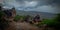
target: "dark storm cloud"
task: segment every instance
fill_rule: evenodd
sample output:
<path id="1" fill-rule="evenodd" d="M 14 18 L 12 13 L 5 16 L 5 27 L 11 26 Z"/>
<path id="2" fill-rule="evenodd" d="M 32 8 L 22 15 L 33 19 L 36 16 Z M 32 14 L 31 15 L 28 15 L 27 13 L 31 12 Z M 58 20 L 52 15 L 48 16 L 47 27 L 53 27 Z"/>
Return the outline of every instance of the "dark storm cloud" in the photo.
<path id="1" fill-rule="evenodd" d="M 15 1 L 21 4 L 24 4 L 24 1 L 29 1 L 27 2 L 36 1 L 38 2 L 37 6 L 49 5 L 56 6 L 60 6 L 60 0 L 13 0 Z M 6 1 L 8 0 L 4 0 Z M 12 1 L 12 0 L 11 0 L 11 1 Z"/>
<path id="2" fill-rule="evenodd" d="M 55 4 L 60 5 L 60 0 L 15 0 L 19 2 L 30 1 L 28 2 L 33 1 L 38 1 L 40 5 L 52 5 Z M 41 3 L 42 4 L 40 4 L 40 3 Z"/>
<path id="3" fill-rule="evenodd" d="M 18 9 L 24 10 L 23 9 L 30 11 L 40 11 L 44 12 L 45 10 L 45 12 L 56 13 L 60 13 L 60 0 L 5 0 L 5 5 L 8 6 L 14 6 Z"/>

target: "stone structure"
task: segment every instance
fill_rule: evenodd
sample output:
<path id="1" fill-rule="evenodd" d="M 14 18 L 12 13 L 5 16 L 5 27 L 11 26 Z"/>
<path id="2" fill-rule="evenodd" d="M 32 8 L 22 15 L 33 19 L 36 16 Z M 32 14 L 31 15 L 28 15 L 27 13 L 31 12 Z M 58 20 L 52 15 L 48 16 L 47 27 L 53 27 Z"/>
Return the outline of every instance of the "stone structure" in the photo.
<path id="1" fill-rule="evenodd" d="M 36 15 L 33 20 L 36 22 L 40 21 L 40 15 Z"/>
<path id="2" fill-rule="evenodd" d="M 16 15 L 16 11 L 14 7 L 13 8 L 8 10 L 4 10 L 5 16 L 4 14 L 4 18 L 7 20 L 11 20 L 9 21 L 13 20 Z"/>
<path id="3" fill-rule="evenodd" d="M 13 21 L 15 16 L 16 16 L 16 11 L 14 7 L 12 9 L 6 10 L 4 11 L 5 15 L 5 17 L 4 18 L 10 22 L 9 25 L 8 29 L 7 27 L 6 30 L 16 30 L 16 25 L 14 24 L 17 24 Z"/>
<path id="4" fill-rule="evenodd" d="M 16 11 L 14 7 L 11 9 L 4 9 L 4 11 L 1 5 L 0 7 L 0 9 L 1 13 L 4 15 L 0 16 L 3 18 L 0 20 L 0 30 L 6 30 L 4 29 L 8 30 L 12 30 L 10 29 L 14 30 L 12 29 L 16 30 L 15 26 L 16 28 L 15 24 L 14 20 L 13 22 L 15 15 L 16 17 Z M 2 12 L 3 12 L 4 13 L 2 13 Z"/>

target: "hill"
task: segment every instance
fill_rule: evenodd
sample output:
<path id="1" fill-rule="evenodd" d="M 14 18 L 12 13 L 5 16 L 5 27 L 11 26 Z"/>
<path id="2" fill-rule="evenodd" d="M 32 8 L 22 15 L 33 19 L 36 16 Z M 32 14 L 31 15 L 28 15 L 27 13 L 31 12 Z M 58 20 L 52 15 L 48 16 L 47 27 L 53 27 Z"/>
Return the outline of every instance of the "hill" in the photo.
<path id="1" fill-rule="evenodd" d="M 38 13 L 41 17 L 42 18 L 52 18 L 56 16 L 56 14 L 46 12 L 42 12 L 32 11 L 28 11 L 16 10 L 17 14 L 20 15 L 24 16 L 25 15 L 36 16 Z"/>

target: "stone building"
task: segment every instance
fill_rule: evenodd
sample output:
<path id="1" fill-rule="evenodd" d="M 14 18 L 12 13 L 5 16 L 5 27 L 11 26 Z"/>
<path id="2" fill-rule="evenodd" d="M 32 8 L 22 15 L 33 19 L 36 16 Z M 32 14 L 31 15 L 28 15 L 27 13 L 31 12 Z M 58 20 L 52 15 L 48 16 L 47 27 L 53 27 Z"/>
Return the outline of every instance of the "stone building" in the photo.
<path id="1" fill-rule="evenodd" d="M 40 19 L 40 15 L 36 15 L 33 19 L 32 23 L 37 24 L 41 21 Z"/>
<path id="2" fill-rule="evenodd" d="M 15 27 L 15 22 L 13 21 L 15 16 L 16 16 L 16 11 L 14 7 L 11 9 L 5 10 L 3 11 L 5 15 L 3 17 L 7 22 L 8 20 L 9 27 L 5 29 L 10 30 L 13 29 L 11 30 L 15 29 L 13 30 L 17 29 Z"/>
<path id="3" fill-rule="evenodd" d="M 5 16 L 4 14 L 4 19 L 9 20 L 13 20 L 16 15 L 16 11 L 14 7 L 12 9 L 4 10 Z"/>
<path id="4" fill-rule="evenodd" d="M 14 7 L 11 9 L 5 9 L 1 7 L 3 6 L 0 6 L 0 15 L 2 14 L 2 17 L 1 15 L 0 17 L 1 17 L 0 20 L 0 30 L 16 30 L 15 22 L 13 21 L 15 16 L 16 16 L 16 11 Z"/>

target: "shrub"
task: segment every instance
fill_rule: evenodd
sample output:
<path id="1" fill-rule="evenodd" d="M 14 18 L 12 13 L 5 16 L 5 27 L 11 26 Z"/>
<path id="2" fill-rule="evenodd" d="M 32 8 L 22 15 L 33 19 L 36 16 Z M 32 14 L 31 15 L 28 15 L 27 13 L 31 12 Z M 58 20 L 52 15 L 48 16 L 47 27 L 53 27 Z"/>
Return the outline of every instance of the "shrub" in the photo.
<path id="1" fill-rule="evenodd" d="M 50 27 L 52 27 L 58 30 L 60 30 L 60 14 L 56 14 L 58 15 L 53 19 L 49 20 L 51 19 L 47 20 L 42 21 L 45 23 L 43 24 L 46 24 Z"/>
<path id="2" fill-rule="evenodd" d="M 16 20 L 16 22 L 20 20 L 22 18 L 24 21 L 25 16 L 16 15 L 14 19 L 15 22 Z"/>

